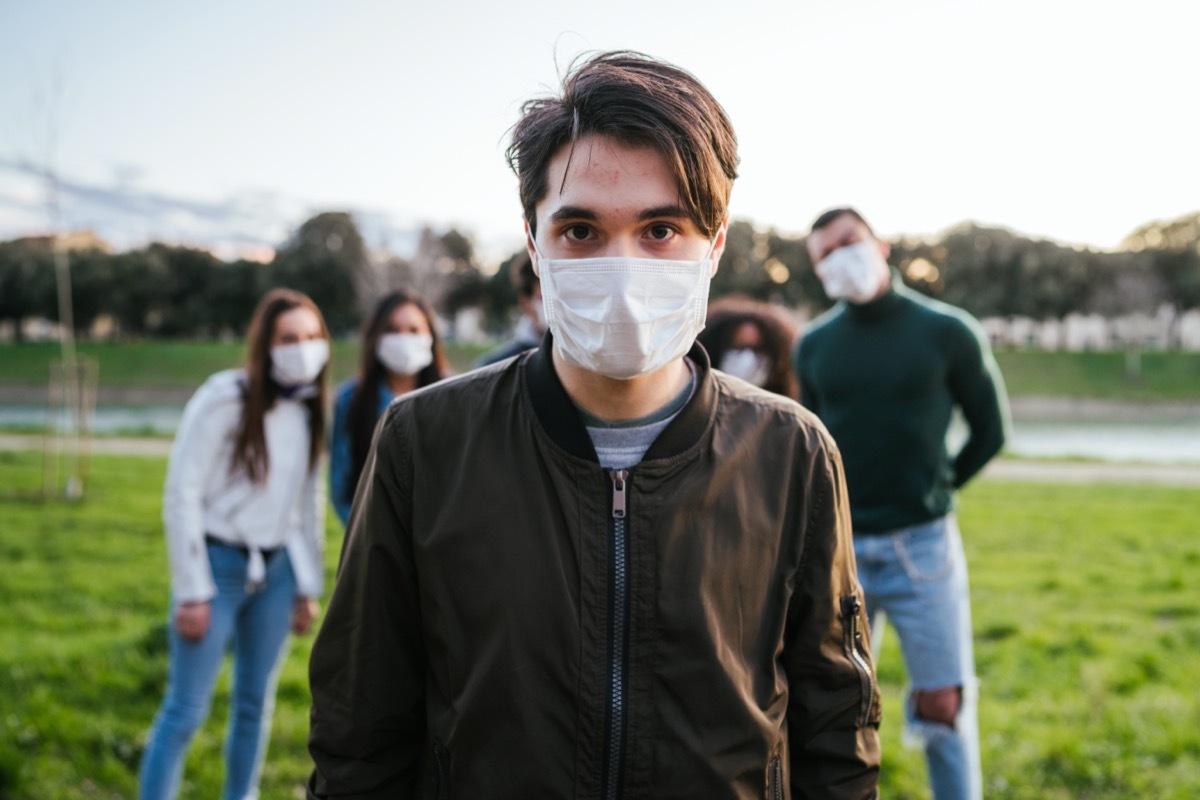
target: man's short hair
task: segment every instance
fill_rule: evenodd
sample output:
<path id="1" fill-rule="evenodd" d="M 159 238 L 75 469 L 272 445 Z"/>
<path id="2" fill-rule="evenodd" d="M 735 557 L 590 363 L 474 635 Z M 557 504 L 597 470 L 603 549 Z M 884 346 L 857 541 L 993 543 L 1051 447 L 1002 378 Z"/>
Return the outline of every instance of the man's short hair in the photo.
<path id="1" fill-rule="evenodd" d="M 509 267 L 509 277 L 519 296 L 531 298 L 535 289 L 541 281 L 533 268 L 532 260 L 524 249 L 523 250 L 515 256 Z"/>
<path id="2" fill-rule="evenodd" d="M 507 161 L 518 177 L 524 214 L 532 232 L 536 233 L 535 205 L 547 195 L 548 163 L 561 148 L 589 135 L 609 136 L 628 146 L 653 146 L 665 156 L 675 176 L 681 203 L 696 226 L 708 237 L 714 236 L 725 216 L 739 160 L 735 133 L 723 108 L 693 75 L 671 64 L 630 50 L 601 53 L 573 64 L 563 80 L 561 95 L 530 100 L 522 106 L 522 118 L 515 124 L 511 143 L 506 152 Z"/>
<path id="3" fill-rule="evenodd" d="M 840 217 L 844 215 L 850 215 L 862 223 L 874 237 L 874 232 L 871 226 L 859 212 L 855 208 L 846 206 L 833 208 L 823 212 L 815 219 L 810 228 L 810 232 L 814 232 L 827 226 Z"/>

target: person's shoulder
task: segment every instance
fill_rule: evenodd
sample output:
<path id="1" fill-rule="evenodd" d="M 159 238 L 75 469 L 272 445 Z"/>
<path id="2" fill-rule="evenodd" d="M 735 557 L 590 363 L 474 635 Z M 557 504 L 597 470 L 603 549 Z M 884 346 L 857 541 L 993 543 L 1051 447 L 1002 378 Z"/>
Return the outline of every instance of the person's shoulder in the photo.
<path id="1" fill-rule="evenodd" d="M 241 402 L 244 396 L 247 379 L 245 370 L 241 368 L 234 368 L 221 371 L 210 375 L 198 389 L 194 397 L 209 403 L 219 404 L 233 402 Z"/>
<path id="2" fill-rule="evenodd" d="M 795 400 L 760 388 L 736 377 L 714 371 L 713 375 L 718 384 L 720 394 L 730 413 L 754 415 L 761 424 L 778 426 L 782 430 L 789 429 L 815 433 L 827 437 L 824 426 L 815 414 Z"/>
<path id="3" fill-rule="evenodd" d="M 958 306 L 932 298 L 910 289 L 905 289 L 905 296 L 916 310 L 928 319 L 931 324 L 937 327 L 940 334 L 975 340 L 986 339 L 982 326 L 970 312 Z"/>
<path id="4" fill-rule="evenodd" d="M 492 365 L 518 355 L 529 349 L 537 347 L 537 342 L 528 342 L 518 339 L 514 339 L 499 345 L 480 356 L 474 363 L 472 369 L 477 369 Z"/>
<path id="5" fill-rule="evenodd" d="M 218 424 L 218 420 L 226 422 L 240 413 L 244 403 L 246 379 L 245 371 L 241 368 L 225 370 L 212 374 L 198 387 L 186 404 L 185 414 L 192 419 L 205 420 L 207 424 Z"/>
<path id="6" fill-rule="evenodd" d="M 339 405 L 348 403 L 358 385 L 359 380 L 356 375 L 345 380 L 336 386 L 334 391 L 335 403 Z"/>
<path id="7" fill-rule="evenodd" d="M 437 382 L 397 397 L 389 406 L 389 414 L 422 413 L 432 410 L 438 414 L 442 408 L 458 408 L 478 402 L 482 398 L 495 392 L 497 387 L 505 382 L 514 380 L 522 362 L 521 358 L 504 360 L 459 374 L 447 377 Z"/>
<path id="8" fill-rule="evenodd" d="M 804 328 L 797 345 L 798 350 L 808 349 L 824 340 L 828 336 L 833 335 L 845 320 L 845 302 L 841 301 L 818 316 Z"/>

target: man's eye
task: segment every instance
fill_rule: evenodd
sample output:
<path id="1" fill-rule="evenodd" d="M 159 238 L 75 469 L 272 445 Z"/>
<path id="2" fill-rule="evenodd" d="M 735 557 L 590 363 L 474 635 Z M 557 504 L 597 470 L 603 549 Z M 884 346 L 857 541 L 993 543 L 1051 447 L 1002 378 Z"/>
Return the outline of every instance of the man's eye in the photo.
<path id="1" fill-rule="evenodd" d="M 581 225 L 573 225 L 564 230 L 564 236 L 569 239 L 577 241 L 586 240 L 590 235 L 590 230 L 587 226 Z"/>
<path id="2" fill-rule="evenodd" d="M 674 229 L 666 224 L 652 226 L 648 231 L 650 238 L 657 240 L 665 240 L 670 238 L 674 233 Z"/>

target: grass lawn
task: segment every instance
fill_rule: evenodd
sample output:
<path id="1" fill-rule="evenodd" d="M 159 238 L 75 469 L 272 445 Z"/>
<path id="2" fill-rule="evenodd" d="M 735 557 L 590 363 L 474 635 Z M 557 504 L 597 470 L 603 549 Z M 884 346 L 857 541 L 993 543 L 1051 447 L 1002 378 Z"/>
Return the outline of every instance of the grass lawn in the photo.
<path id="1" fill-rule="evenodd" d="M 986 790 L 988 798 L 1192 798 L 1200 795 L 1200 696 L 1195 686 L 1200 639 L 1200 604 L 1194 576 L 1200 567 L 1200 540 L 1195 535 L 1195 490 L 1140 486 L 1041 485 L 979 482 L 964 494 L 960 516 L 972 572 Z M 39 454 L 0 452 L 0 600 L 4 615 L 0 667 L 0 797 L 15 800 L 134 797 L 137 765 L 165 681 L 166 556 L 158 518 L 165 461 L 153 458 L 95 457 L 90 497 L 83 504 L 42 504 L 20 498 L 40 486 Z M 312 638 L 294 639 L 281 680 L 262 797 L 296 798 L 310 769 L 306 748 L 308 701 L 306 663 Z M 883 797 L 928 798 L 921 755 L 900 745 L 899 704 L 904 678 L 895 635 L 886 636 L 879 671 L 885 701 Z M 223 677 L 210 720 L 194 743 L 186 769 L 184 797 L 215 797 L 219 794 L 228 676 Z M 331 572 L 341 543 L 331 523 L 327 560 Z"/>
<path id="2" fill-rule="evenodd" d="M 1037 395 L 1151 402 L 1160 401 L 1200 401 L 1200 353 L 1172 352 L 1141 352 L 1132 370 L 1125 352 L 1084 352 L 1074 353 L 1026 350 L 1001 350 L 995 354 L 1011 396 Z"/>

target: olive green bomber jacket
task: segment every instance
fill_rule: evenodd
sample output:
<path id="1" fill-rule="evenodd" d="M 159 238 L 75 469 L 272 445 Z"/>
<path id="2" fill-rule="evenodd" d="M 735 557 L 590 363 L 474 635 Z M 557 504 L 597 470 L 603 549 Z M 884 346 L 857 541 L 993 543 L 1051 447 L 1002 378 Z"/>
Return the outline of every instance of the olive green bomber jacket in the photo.
<path id="1" fill-rule="evenodd" d="M 874 798 L 877 778 L 879 704 L 855 568 L 841 459 L 821 424 L 798 405 L 712 371 L 699 345 L 689 354 L 698 367 L 695 395 L 631 471 L 602 470 L 580 419 L 553 369 L 549 335 L 540 349 L 400 398 L 381 421 L 352 515 L 333 596 L 312 653 L 311 798 Z"/>

